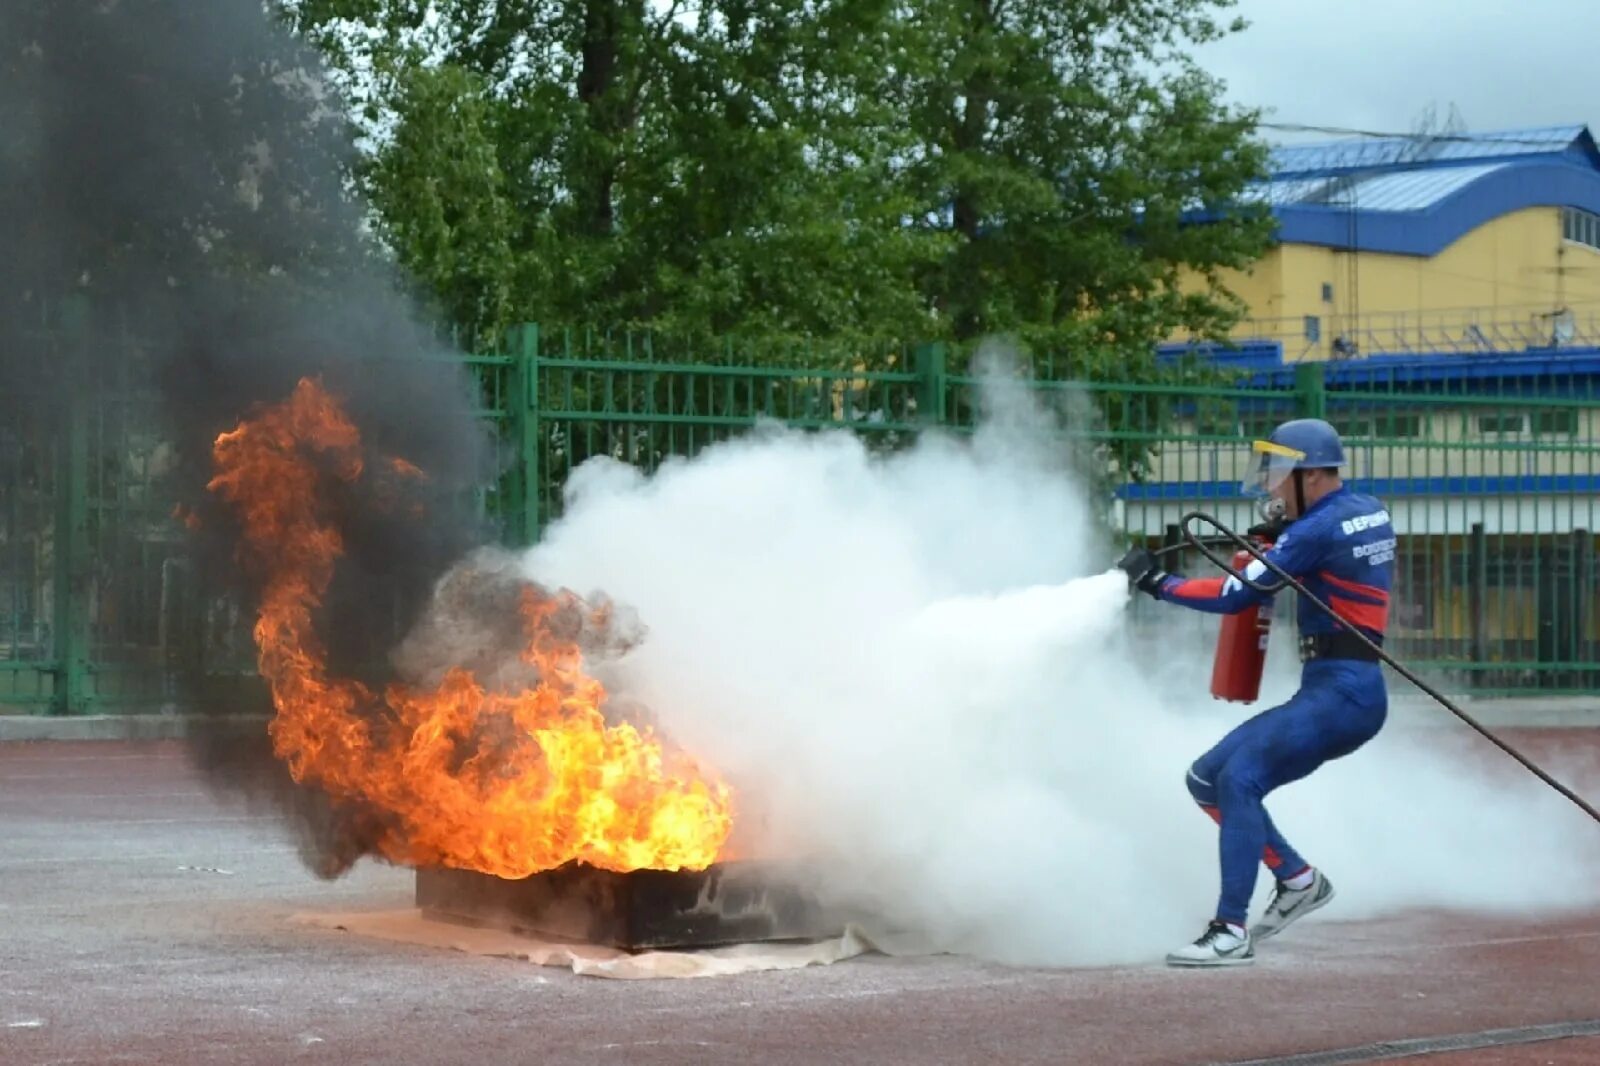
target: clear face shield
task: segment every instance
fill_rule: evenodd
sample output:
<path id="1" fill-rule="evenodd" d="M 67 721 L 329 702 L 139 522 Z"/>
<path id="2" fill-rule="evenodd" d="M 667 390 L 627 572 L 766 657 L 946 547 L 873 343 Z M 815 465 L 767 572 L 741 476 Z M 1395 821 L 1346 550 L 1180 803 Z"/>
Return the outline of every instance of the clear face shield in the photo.
<path id="1" fill-rule="evenodd" d="M 1244 496 L 1255 500 L 1257 508 L 1262 517 L 1270 521 L 1282 518 L 1286 512 L 1286 504 L 1275 491 L 1289 479 L 1299 463 L 1307 457 L 1304 452 L 1268 441 L 1257 440 L 1252 443 L 1252 452 L 1246 474 L 1241 485 L 1241 491 Z"/>

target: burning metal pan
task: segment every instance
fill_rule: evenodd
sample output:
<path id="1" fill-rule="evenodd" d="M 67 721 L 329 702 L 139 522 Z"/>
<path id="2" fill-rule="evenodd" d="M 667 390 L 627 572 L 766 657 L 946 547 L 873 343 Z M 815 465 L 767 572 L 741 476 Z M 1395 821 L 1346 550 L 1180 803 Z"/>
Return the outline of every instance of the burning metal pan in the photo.
<path id="1" fill-rule="evenodd" d="M 416 904 L 428 917 L 505 928 L 537 935 L 611 946 L 630 951 L 705 947 L 748 942 L 822 939 L 842 935 L 847 920 L 822 908 L 811 895 L 793 886 L 778 867 L 756 862 L 728 862 L 699 871 L 638 870 L 620 874 L 575 863 L 517 880 L 457 869 L 424 869 L 417 871 Z"/>

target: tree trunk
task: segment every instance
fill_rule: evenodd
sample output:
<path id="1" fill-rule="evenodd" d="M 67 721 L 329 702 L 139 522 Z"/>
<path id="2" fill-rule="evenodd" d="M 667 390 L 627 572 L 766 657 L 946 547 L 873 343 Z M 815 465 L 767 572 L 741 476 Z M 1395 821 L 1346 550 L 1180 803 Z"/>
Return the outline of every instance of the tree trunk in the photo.
<path id="1" fill-rule="evenodd" d="M 994 91 L 993 75 L 985 65 L 979 65 L 964 81 L 962 87 L 963 101 L 959 115 L 953 115 L 952 142 L 957 154 L 963 156 L 983 153 L 987 149 L 988 114 Z M 978 241 L 983 214 L 983 206 L 977 191 L 967 185 L 958 185 L 954 190 L 952 209 L 953 228 L 970 245 Z M 957 338 L 966 339 L 982 332 L 981 299 L 974 299 L 976 279 L 971 277 L 951 278 L 953 285 L 968 295 L 955 300 L 953 327 Z M 994 0 L 972 0 L 967 39 L 980 54 L 987 49 L 987 43 L 980 40 L 994 27 L 995 11 Z M 967 257 L 957 256 L 956 263 L 961 264 Z"/>
<path id="2" fill-rule="evenodd" d="M 582 33 L 579 48 L 581 63 L 577 81 L 577 98 L 585 108 L 592 138 L 590 156 L 585 160 L 581 197 L 585 229 L 597 236 L 611 235 L 616 224 L 614 194 L 620 160 L 619 142 L 632 120 L 626 103 L 630 96 L 624 83 L 640 72 L 627 70 L 623 62 L 629 54 L 638 55 L 637 41 L 629 41 L 629 34 L 638 34 L 644 18 L 639 0 L 591 0 L 584 8 Z"/>

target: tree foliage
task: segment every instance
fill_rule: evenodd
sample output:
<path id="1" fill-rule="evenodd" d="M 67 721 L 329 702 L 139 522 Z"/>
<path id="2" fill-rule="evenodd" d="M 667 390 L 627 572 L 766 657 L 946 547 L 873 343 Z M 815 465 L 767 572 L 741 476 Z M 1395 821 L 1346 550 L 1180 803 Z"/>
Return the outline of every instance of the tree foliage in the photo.
<path id="1" fill-rule="evenodd" d="M 1071 350 L 1102 366 L 1147 365 L 1152 342 L 1178 331 L 1215 336 L 1240 312 L 1218 280 L 1223 269 L 1246 266 L 1266 245 L 1268 221 L 1231 205 L 1264 164 L 1251 113 L 1230 107 L 1187 51 L 1235 29 L 1214 17 L 1230 0 L 829 0 L 621 0 L 284 0 L 286 17 L 329 57 L 346 91 L 363 107 L 371 146 L 358 177 L 393 252 L 454 322 L 492 332 L 516 320 L 644 325 L 695 335 L 966 341 L 1001 332 L 1041 349 Z M 1179 286 L 1185 271 L 1204 284 Z"/>

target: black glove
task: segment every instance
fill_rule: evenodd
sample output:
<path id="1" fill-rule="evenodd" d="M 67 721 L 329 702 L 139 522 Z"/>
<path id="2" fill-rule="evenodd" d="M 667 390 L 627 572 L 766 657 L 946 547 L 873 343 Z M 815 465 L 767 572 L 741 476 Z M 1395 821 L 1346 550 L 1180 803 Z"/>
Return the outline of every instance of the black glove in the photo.
<path id="1" fill-rule="evenodd" d="M 1149 550 L 1142 548 L 1133 548 L 1117 563 L 1117 567 L 1128 575 L 1132 587 L 1158 598 L 1159 587 L 1168 575 L 1158 567 L 1155 555 Z"/>
<path id="2" fill-rule="evenodd" d="M 1271 543 L 1275 543 L 1287 529 L 1288 523 L 1286 519 L 1280 517 L 1265 521 L 1249 528 L 1247 532 L 1247 536 Z"/>

